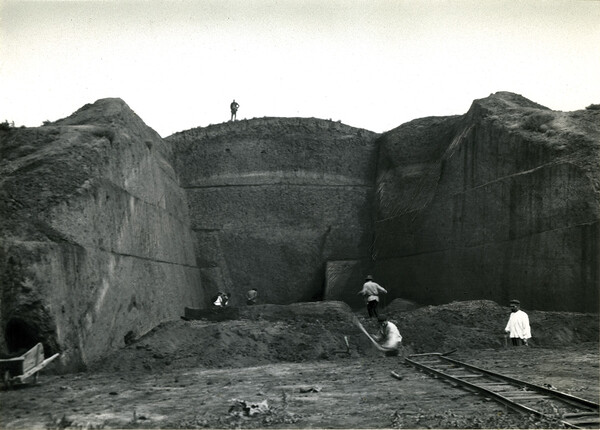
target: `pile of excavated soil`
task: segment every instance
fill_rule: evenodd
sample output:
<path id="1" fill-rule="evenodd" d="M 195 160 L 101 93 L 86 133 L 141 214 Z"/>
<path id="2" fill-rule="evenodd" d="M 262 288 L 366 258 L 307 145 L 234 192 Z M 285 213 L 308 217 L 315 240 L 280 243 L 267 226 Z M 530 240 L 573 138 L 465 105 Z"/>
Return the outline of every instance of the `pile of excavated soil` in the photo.
<path id="1" fill-rule="evenodd" d="M 370 333 L 377 333 L 378 325 L 374 319 L 368 319 L 364 311 L 354 312 L 344 303 L 331 301 L 292 304 L 288 306 L 278 305 L 261 305 L 204 312 L 201 319 L 165 322 L 123 349 L 92 366 L 95 371 L 155 371 L 170 368 L 229 368 L 254 366 L 278 362 L 303 362 L 315 360 L 333 360 L 351 357 L 377 356 L 378 352 L 354 323 L 358 319 Z M 504 328 L 509 315 L 509 309 L 491 301 L 479 300 L 406 310 L 403 301 L 394 301 L 381 311 L 397 324 L 403 337 L 403 354 L 504 347 Z M 533 335 L 532 346 L 548 347 L 599 341 L 599 315 L 559 312 L 528 311 Z"/>
<path id="2" fill-rule="evenodd" d="M 423 307 L 409 312 L 395 312 L 393 301 L 386 310 L 392 319 L 396 319 L 400 331 L 405 338 L 405 343 L 413 346 L 417 352 L 444 351 L 455 349 L 476 349 L 504 347 L 504 330 L 510 314 L 508 307 L 503 307 L 492 301 L 484 300 L 456 302 L 444 305 Z M 597 342 L 599 337 L 599 319 L 597 314 L 574 313 L 570 312 L 532 311 L 522 309 L 528 314 L 532 333 L 531 345 L 543 347 L 562 346 L 575 343 Z"/>
<path id="3" fill-rule="evenodd" d="M 344 337 L 359 339 L 359 330 L 352 322 L 354 316 L 348 306 L 340 302 L 314 302 L 289 305 L 260 305 L 239 309 L 233 308 L 204 312 L 205 318 L 187 321 L 182 320 L 163 323 L 130 345 L 92 366 L 94 370 L 158 370 L 166 367 L 177 368 L 204 367 L 246 367 L 279 362 L 301 362 L 319 359 L 333 359 L 340 352 L 348 355 Z M 355 355 L 359 345 L 353 345 Z"/>

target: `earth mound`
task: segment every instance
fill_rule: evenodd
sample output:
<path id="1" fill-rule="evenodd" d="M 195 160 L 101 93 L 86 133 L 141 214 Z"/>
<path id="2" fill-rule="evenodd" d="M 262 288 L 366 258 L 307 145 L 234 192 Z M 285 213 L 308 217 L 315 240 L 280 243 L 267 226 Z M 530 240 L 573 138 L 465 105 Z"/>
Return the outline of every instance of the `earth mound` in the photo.
<path id="1" fill-rule="evenodd" d="M 406 343 L 412 343 L 418 352 L 445 351 L 455 349 L 479 349 L 504 347 L 504 329 L 510 313 L 509 309 L 489 300 L 476 300 L 472 301 L 454 302 L 444 305 L 423 307 L 407 313 L 393 313 L 389 316 L 397 319 L 398 325 Z M 599 335 L 599 323 L 598 314 L 569 312 L 541 311 L 522 309 L 528 314 L 532 333 L 532 346 L 551 347 L 577 343 L 597 342 Z"/>
<path id="2" fill-rule="evenodd" d="M 283 305 L 265 305 L 217 310 L 204 310 L 193 320 L 181 320 L 165 322 L 124 348 L 91 367 L 96 371 L 158 371 L 166 369 L 203 368 L 236 368 L 257 366 L 277 362 L 305 362 L 317 360 L 344 360 L 359 357 L 375 357 L 380 355 L 355 323 L 359 322 L 371 333 L 376 333 L 378 328 L 376 319 L 367 319 L 365 311 L 354 312 L 344 302 L 326 301 Z M 392 303 L 381 311 L 397 324 L 403 337 L 403 355 L 425 352 L 442 352 L 455 349 L 466 350 L 504 347 L 504 327 L 508 318 L 509 309 L 487 299 L 424 307 L 404 311 L 406 303 Z M 548 347 L 599 341 L 598 315 L 561 312 L 530 311 L 529 314 L 533 333 L 532 346 Z"/>
<path id="3" fill-rule="evenodd" d="M 167 367 L 173 368 L 248 367 L 277 362 L 300 362 L 321 359 L 331 359 L 338 353 L 348 356 L 362 352 L 354 346 L 355 351 L 348 353 L 343 336 L 357 339 L 360 332 L 352 323 L 353 315 L 350 307 L 341 302 L 313 302 L 288 305 L 260 305 L 243 308 L 232 308 L 202 312 L 202 319 L 188 321 L 182 320 L 165 322 L 120 351 L 114 353 L 92 367 L 97 370 L 158 370 Z"/>

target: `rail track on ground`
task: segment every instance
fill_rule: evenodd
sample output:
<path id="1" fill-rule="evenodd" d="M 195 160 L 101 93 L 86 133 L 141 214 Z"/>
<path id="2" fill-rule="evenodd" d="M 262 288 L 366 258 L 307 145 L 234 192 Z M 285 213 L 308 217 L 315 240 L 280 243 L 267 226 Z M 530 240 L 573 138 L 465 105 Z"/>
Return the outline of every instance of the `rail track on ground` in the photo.
<path id="1" fill-rule="evenodd" d="M 413 354 L 405 358 L 405 362 L 424 372 L 446 381 L 456 386 L 460 386 L 495 400 L 516 411 L 533 415 L 550 420 L 554 420 L 568 428 L 599 428 L 600 424 L 599 409 L 600 404 L 556 390 L 552 387 L 540 386 L 478 367 L 447 357 L 450 353 Z"/>

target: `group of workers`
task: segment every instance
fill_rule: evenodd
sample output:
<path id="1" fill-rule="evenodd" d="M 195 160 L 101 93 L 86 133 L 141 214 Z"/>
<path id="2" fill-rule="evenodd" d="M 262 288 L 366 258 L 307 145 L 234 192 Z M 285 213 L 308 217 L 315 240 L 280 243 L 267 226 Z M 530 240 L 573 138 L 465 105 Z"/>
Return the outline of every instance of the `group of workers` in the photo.
<path id="1" fill-rule="evenodd" d="M 364 296 L 366 303 L 369 318 L 376 317 L 380 325 L 378 334 L 372 337 L 382 344 L 383 348 L 393 351 L 399 349 L 402 339 L 397 326 L 386 317 L 378 314 L 379 294 L 386 294 L 387 290 L 376 283 L 371 275 L 367 275 L 362 290 L 357 293 Z M 531 337 L 528 315 L 520 309 L 520 302 L 516 299 L 510 301 L 511 314 L 505 329 L 506 337 L 509 338 L 513 346 L 528 345 L 528 341 Z M 213 305 L 216 307 L 226 307 L 232 294 L 228 293 L 220 292 L 213 299 Z M 250 289 L 246 295 L 246 305 L 255 305 L 258 293 L 256 289 Z M 233 121 L 237 119 L 237 112 L 240 105 L 234 100 L 230 103 L 231 119 L 229 120 Z"/>
<path id="2" fill-rule="evenodd" d="M 375 317 L 379 324 L 379 332 L 371 337 L 378 342 L 383 350 L 394 353 L 399 351 L 402 341 L 402 337 L 396 324 L 388 319 L 386 315 L 380 315 L 378 311 L 379 301 L 379 294 L 387 294 L 387 290 L 375 282 L 372 276 L 368 275 L 365 279 L 362 289 L 357 293 L 365 298 L 368 316 L 370 318 Z M 520 301 L 515 299 L 510 301 L 510 307 L 511 313 L 505 329 L 506 340 L 510 339 L 512 346 L 528 346 L 529 339 L 531 338 L 531 332 L 528 315 L 520 309 Z M 212 302 L 215 307 L 219 308 L 228 306 L 231 297 L 231 293 L 220 292 L 212 298 Z M 257 289 L 253 288 L 246 292 L 246 305 L 254 305 L 257 301 L 258 293 Z"/>
<path id="3" fill-rule="evenodd" d="M 231 293 L 225 292 L 220 292 L 211 299 L 213 306 L 218 308 L 222 307 L 226 307 L 229 305 L 229 301 L 231 297 Z M 246 305 L 252 305 L 256 304 L 258 296 L 258 291 L 254 287 L 246 292 Z"/>
<path id="4" fill-rule="evenodd" d="M 358 293 L 365 298 L 369 318 L 376 317 L 379 323 L 379 332 L 372 337 L 384 348 L 390 351 L 398 351 L 402 342 L 402 338 L 396 325 L 385 316 L 378 313 L 379 297 L 380 294 L 386 294 L 387 290 L 376 283 L 371 275 L 367 275 L 363 287 Z M 505 328 L 505 338 L 510 340 L 512 346 L 528 346 L 529 339 L 531 338 L 531 332 L 528 315 L 520 309 L 520 304 L 519 300 L 514 299 L 509 302 L 511 313 L 508 322 Z"/>

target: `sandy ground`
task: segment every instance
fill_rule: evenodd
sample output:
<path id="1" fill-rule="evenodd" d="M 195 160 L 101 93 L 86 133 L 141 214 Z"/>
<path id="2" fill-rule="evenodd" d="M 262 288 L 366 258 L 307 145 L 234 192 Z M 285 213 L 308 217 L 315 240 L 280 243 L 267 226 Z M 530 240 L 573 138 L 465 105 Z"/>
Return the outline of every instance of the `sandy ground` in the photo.
<path id="1" fill-rule="evenodd" d="M 542 421 L 510 411 L 500 404 L 421 373 L 404 362 L 403 357 L 388 357 L 377 351 L 350 321 L 353 315 L 340 304 L 317 303 L 298 307 L 261 307 L 252 318 L 168 322 L 82 373 L 62 375 L 41 374 L 38 383 L 0 392 L 0 428 L 414 428 L 558 428 L 557 423 Z M 463 302 L 402 312 L 391 304 L 385 311 L 397 321 L 404 338 L 403 355 L 418 352 L 446 351 L 449 345 L 455 348 L 454 358 L 538 384 L 548 384 L 578 397 L 598 401 L 600 384 L 597 315 L 530 313 L 546 325 L 528 348 L 505 348 L 501 337 L 506 309 L 491 302 Z M 374 331 L 376 324 L 358 313 L 368 331 Z M 469 328 L 480 331 L 490 345 L 470 333 Z M 447 333 L 435 342 L 440 348 L 431 348 L 431 341 L 439 336 L 438 329 Z M 243 407 L 256 405 L 252 417 Z M 345 348 L 344 335 L 349 340 L 350 349 Z M 401 379 L 391 376 L 393 370 Z M 495 320 L 496 310 L 501 319 Z"/>

